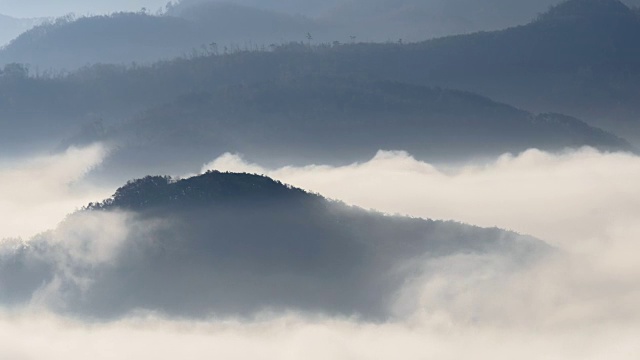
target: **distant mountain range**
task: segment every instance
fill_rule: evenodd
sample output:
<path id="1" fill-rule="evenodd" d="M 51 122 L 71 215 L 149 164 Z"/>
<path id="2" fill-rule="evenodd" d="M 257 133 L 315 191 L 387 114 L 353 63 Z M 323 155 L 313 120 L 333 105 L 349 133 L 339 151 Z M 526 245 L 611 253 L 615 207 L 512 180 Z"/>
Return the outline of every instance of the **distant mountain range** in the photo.
<path id="1" fill-rule="evenodd" d="M 553 111 L 573 115 L 637 140 L 640 135 L 639 117 L 640 109 L 634 95 L 640 90 L 640 46 L 640 15 L 617 0 L 570 0 L 555 7 L 530 24 L 501 31 L 443 38 L 409 46 L 399 49 L 383 49 L 367 54 L 367 59 L 383 57 L 387 60 L 368 70 L 372 73 L 387 71 L 386 76 L 409 81 L 469 90 L 521 107 L 537 111 Z M 359 65 L 366 66 L 373 61 L 363 61 Z M 393 62 L 397 67 L 388 66 Z"/>
<path id="2" fill-rule="evenodd" d="M 225 152 L 240 153 L 264 166 L 342 164 L 368 159 L 379 150 L 403 150 L 430 162 L 468 161 L 533 148 L 550 151 L 589 146 L 605 151 L 635 151 L 640 143 L 640 12 L 617 0 L 569 0 L 552 7 L 528 24 L 497 31 L 450 36 L 409 44 L 407 40 L 428 38 L 432 33 L 479 28 L 495 20 L 494 26 L 507 26 L 487 6 L 509 12 L 513 3 L 506 0 L 424 0 L 363 0 L 310 2 L 306 13 L 302 2 L 242 0 L 232 5 L 192 0 L 168 5 L 164 14 L 151 15 L 146 11 L 76 18 L 70 15 L 26 31 L 0 51 L 0 152 L 9 160 L 15 152 L 35 153 L 101 142 L 110 155 L 87 176 L 107 182 L 143 176 L 120 187 L 111 198 L 91 204 L 69 216 L 56 228 L 27 241 L 0 240 L 0 306 L 19 309 L 31 305 L 89 319 L 112 320 L 143 311 L 172 318 L 251 317 L 261 312 L 298 313 L 382 320 L 394 317 L 394 301 L 429 272 L 430 263 L 450 257 L 491 256 L 508 274 L 556 251 L 540 240 L 495 228 L 485 229 L 457 223 L 385 215 L 348 206 L 259 175 L 212 172 L 184 179 L 145 174 L 191 173 Z M 523 12 L 548 4 L 529 2 Z M 476 14 L 475 24 L 464 14 Z M 367 44 L 366 39 L 390 40 Z"/>
<path id="3" fill-rule="evenodd" d="M 455 255 L 488 255 L 510 259 L 511 268 L 521 268 L 554 250 L 536 239 L 497 229 L 484 229 L 455 223 L 387 216 L 346 206 L 260 176 L 244 174 L 210 172 L 197 177 L 176 181 L 163 177 L 148 177 L 127 183 L 109 199 L 70 216 L 57 229 L 31 240 L 27 247 L 17 243 L 3 243 L 0 248 L 0 302 L 5 305 L 19 306 L 33 301 L 63 313 L 102 319 L 120 318 L 136 311 L 152 311 L 179 317 L 234 316 L 249 317 L 261 311 L 283 312 L 294 311 L 330 315 L 357 316 L 367 319 L 387 319 L 393 316 L 393 298 L 433 260 Z"/>
<path id="4" fill-rule="evenodd" d="M 533 148 L 552 151 L 589 145 L 602 150 L 635 151 L 640 124 L 634 116 L 640 108 L 632 95 L 640 91 L 640 50 L 631 34 L 640 33 L 640 15 L 616 0 L 570 0 L 548 11 L 531 24 L 501 31 L 442 38 L 415 44 L 334 44 L 318 46 L 298 42 L 256 50 L 229 50 L 212 43 L 203 54 L 143 66 L 93 65 L 68 74 L 28 75 L 28 68 L 15 63 L 5 67 L 0 78 L 0 127 L 0 143 L 5 154 L 86 144 L 95 141 L 107 142 L 114 150 L 101 171 L 118 179 L 142 176 L 150 171 L 162 173 L 188 173 L 225 152 L 237 152 L 266 165 L 322 163 L 333 164 L 367 160 L 380 149 L 409 151 L 420 159 L 437 162 L 455 160 L 465 161 Z M 190 18 L 211 18 L 205 10 L 219 8 L 206 2 L 198 13 L 177 6 L 167 11 L 183 14 L 184 18 L 169 16 L 157 17 L 144 14 L 125 14 L 60 22 L 50 34 L 46 25 L 32 30 L 29 37 L 40 32 L 43 39 L 74 39 L 74 47 L 101 47 L 80 36 L 85 26 L 102 26 L 109 31 L 91 31 L 104 39 L 104 53 L 86 51 L 100 57 L 119 53 L 112 48 L 122 42 L 121 54 L 133 43 L 137 49 L 155 40 L 131 35 L 125 30 L 132 26 L 145 27 L 143 34 L 160 34 L 165 27 L 194 31 Z M 253 11 L 256 16 L 271 12 L 224 5 L 230 11 Z M 293 27 L 300 18 L 286 17 Z M 154 37 L 161 44 L 170 35 Z M 27 43 L 20 40 L 4 51 Z M 53 41 L 49 50 L 59 52 Z M 572 114 L 582 114 L 587 123 Z M 112 26 L 114 21 L 122 23 L 117 29 Z"/>
<path id="5" fill-rule="evenodd" d="M 0 14 L 0 47 L 8 43 L 22 33 L 37 25 L 38 25 L 44 21 L 44 19 L 19 19 Z"/>
<path id="6" fill-rule="evenodd" d="M 29 149 L 83 145 L 98 141 L 109 143 L 115 149 L 102 168 L 108 175 L 119 174 L 128 178 L 145 175 L 141 171 L 181 173 L 193 171 L 206 162 L 226 152 L 238 152 L 269 165 L 301 164 L 310 162 L 340 164 L 368 159 L 381 149 L 409 151 L 421 159 L 432 161 L 467 160 L 520 151 L 533 147 L 551 151 L 587 146 L 608 150 L 634 150 L 625 140 L 588 125 L 577 119 L 557 114 L 533 114 L 471 93 L 362 78 L 356 75 L 319 75 L 336 73 L 334 65 L 303 46 L 266 52 L 250 52 L 173 61 L 149 67 L 127 69 L 111 66 L 97 66 L 63 77 L 29 78 L 17 67 L 0 79 L 0 126 L 12 130 L 0 134 L 5 153 L 25 146 Z M 313 69 L 318 75 L 310 75 L 307 69 Z"/>
<path id="7" fill-rule="evenodd" d="M 0 64 L 13 62 L 24 63 L 44 70 L 55 69 L 71 70 L 93 63 L 146 63 L 199 53 L 232 51 L 236 49 L 258 49 L 290 42 L 329 43 L 423 41 L 435 37 L 500 29 L 529 22 L 560 0 L 523 1 L 505 0 L 373 0 L 284 2 L 243 0 L 224 2 L 212 0 L 184 0 L 176 3 L 168 3 L 165 14 L 151 15 L 141 12 L 74 18 L 62 18 L 23 34 L 0 54 Z"/>
<path id="8" fill-rule="evenodd" d="M 606 132 L 589 126 L 577 119 L 557 114 L 532 114 L 471 93 L 387 82 L 369 82 L 352 79 L 308 77 L 229 86 L 210 92 L 193 93 L 166 104 L 149 110 L 114 130 L 105 138 L 118 144 L 118 150 L 109 161 L 121 165 L 128 164 L 134 170 L 140 163 L 158 170 L 172 168 L 179 172 L 187 172 L 210 160 L 211 154 L 230 152 L 240 153 L 255 161 L 275 166 L 315 163 L 345 164 L 370 158 L 380 149 L 405 150 L 421 159 L 431 161 L 446 161 L 495 156 L 508 152 L 517 153 L 533 147 L 556 152 L 569 147 L 591 146 L 604 150 L 633 150 L 627 142 Z M 91 136 L 83 142 L 91 142 Z"/>
<path id="9" fill-rule="evenodd" d="M 54 22 L 42 25 L 22 34 L 0 52 L 0 63 L 23 63 L 43 70 L 74 70 L 80 67 L 97 63 L 129 64 L 133 62 L 148 63 L 175 58 L 213 53 L 222 53 L 240 50 L 268 49 L 271 44 L 305 40 L 306 33 L 315 33 L 319 26 L 313 20 L 236 5 L 205 2 L 191 7 L 176 6 L 162 16 L 151 15 L 144 13 L 116 13 L 109 15 L 74 18 L 60 18 Z"/>
<path id="10" fill-rule="evenodd" d="M 325 25 L 317 19 L 288 15 L 236 5 L 223 5 L 207 2 L 174 6 L 165 16 L 152 16 L 140 13 L 84 18 L 42 26 L 24 34 L 0 52 L 0 62 L 32 63 L 31 73 L 53 67 L 76 67 L 95 62 L 128 63 L 135 61 L 149 63 L 161 58 L 170 58 L 181 54 L 193 58 L 244 52 L 240 54 L 211 61 L 220 69 L 225 66 L 232 75 L 222 75 L 222 83 L 228 84 L 231 77 L 250 83 L 271 79 L 287 72 L 306 75 L 319 74 L 326 76 L 358 76 L 372 80 L 393 81 L 471 91 L 531 111 L 561 113 L 583 119 L 594 125 L 626 137 L 635 142 L 640 141 L 639 107 L 634 95 L 640 91 L 640 46 L 640 14 L 617 0 L 570 0 L 552 8 L 529 24 L 500 31 L 446 37 L 413 44 L 348 44 L 351 40 L 310 48 Z M 269 55 L 273 50 L 286 50 L 287 59 Z M 274 45 L 288 39 L 298 39 L 294 45 Z M 273 46 L 262 46 L 272 36 L 279 38 Z M 262 40 L 254 42 L 241 40 L 249 37 Z M 237 41 L 234 45 L 224 42 L 232 38 Z"/>
<path id="11" fill-rule="evenodd" d="M 303 15 L 327 25 L 326 34 L 332 34 L 333 39 L 322 39 L 327 41 L 334 40 L 342 40 L 346 35 L 355 36 L 363 41 L 396 41 L 402 38 L 406 41 L 420 41 L 435 37 L 474 32 L 496 30 L 519 25 L 530 21 L 553 5 L 559 4 L 563 0 L 541 0 L 537 1 L 523 0 L 323 0 L 230 0 L 232 3 L 295 15 Z M 184 0 L 180 3 L 187 7 L 208 1 L 207 0 Z M 625 0 L 624 3 L 630 6 L 640 6 L 640 0 Z"/>

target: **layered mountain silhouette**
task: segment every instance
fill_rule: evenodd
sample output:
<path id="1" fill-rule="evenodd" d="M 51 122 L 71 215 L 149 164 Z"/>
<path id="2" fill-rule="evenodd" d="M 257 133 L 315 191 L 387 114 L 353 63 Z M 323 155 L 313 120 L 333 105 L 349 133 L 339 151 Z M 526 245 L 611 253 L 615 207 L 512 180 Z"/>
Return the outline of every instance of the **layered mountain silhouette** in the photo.
<path id="1" fill-rule="evenodd" d="M 537 1 L 521 0 L 385 0 L 332 0 L 328 1 L 306 0 L 299 1 L 257 0 L 237 0 L 233 2 L 288 13 L 300 13 L 330 24 L 365 41 L 394 41 L 401 38 L 407 41 L 420 41 L 438 36 L 442 36 L 483 31 L 498 30 L 527 23 L 550 7 L 562 3 L 562 0 L 541 0 Z M 636 0 L 623 0 L 627 6 L 639 6 L 640 2 Z"/>
<path id="2" fill-rule="evenodd" d="M 109 139 L 121 145 L 119 151 L 112 155 L 111 163 L 126 164 L 135 169 L 139 162 L 158 170 L 174 167 L 176 172 L 186 172 L 226 152 L 240 153 L 255 161 L 276 166 L 315 163 L 348 163 L 370 158 L 380 149 L 405 150 L 421 159 L 432 161 L 456 160 L 498 155 L 508 152 L 518 153 L 532 147 L 552 151 L 589 146 L 605 150 L 633 150 L 626 141 L 573 118 L 557 114 L 532 114 L 471 93 L 387 82 L 369 82 L 352 79 L 307 77 L 246 85 L 229 86 L 212 92 L 195 93 L 148 111 L 113 131 Z"/>
<path id="3" fill-rule="evenodd" d="M 614 0 L 571 0 L 559 4 L 550 8 L 547 12 L 543 14 L 539 17 L 538 21 L 579 21 L 583 20 L 592 21 L 598 18 L 605 19 L 610 18 L 629 17 L 629 8 L 623 2 Z"/>
<path id="4" fill-rule="evenodd" d="M 551 248 L 536 239 L 496 229 L 484 229 L 455 223 L 387 216 L 347 206 L 258 175 L 211 172 L 177 182 L 165 177 L 148 177 L 127 183 L 109 199 L 68 217 L 57 229 L 42 235 L 25 245 L 3 243 L 0 254 L 0 302 L 16 305 L 35 302 L 63 313 L 102 319 L 118 318 L 136 311 L 152 311 L 171 316 L 203 317 L 208 316 L 250 316 L 261 311 L 303 311 L 307 313 L 358 316 L 368 319 L 385 319 L 393 315 L 391 306 L 397 293 L 417 275 L 423 274 L 430 261 L 450 256 L 506 256 L 515 269 L 551 253 Z"/>
<path id="5" fill-rule="evenodd" d="M 13 39 L 22 33 L 37 25 L 43 21 L 43 19 L 20 19 L 0 14 L 0 47 L 8 43 Z"/>
<path id="6" fill-rule="evenodd" d="M 461 0 L 404 0 L 273 2 L 258 2 L 251 0 L 237 0 L 232 3 L 209 0 L 170 2 L 163 14 L 150 15 L 145 13 L 120 13 L 104 16 L 60 19 L 23 34 L 0 53 L 0 64 L 15 62 L 28 64 L 35 68 L 72 70 L 88 64 L 101 63 L 145 63 L 200 53 L 232 51 L 239 49 L 265 48 L 293 41 L 300 42 L 326 43 L 423 41 L 434 37 L 501 29 L 525 23 L 560 1 L 556 0 L 530 1 L 485 0 L 481 1 Z M 567 6 L 567 11 L 589 11 L 589 5 Z M 592 13 L 606 13 L 612 10 L 611 6 L 593 8 Z M 628 0 L 628 4 L 638 5 L 635 0 Z M 580 3 L 594 0 L 571 0 Z"/>
<path id="7" fill-rule="evenodd" d="M 37 27 L 22 34 L 0 51 L 0 63 L 21 63 L 44 70 L 74 70 L 84 66 L 98 63 L 117 64 L 148 63 L 179 57 L 244 50 L 267 49 L 270 44 L 304 40 L 307 33 L 316 31 L 319 27 L 312 20 L 238 5 L 210 2 L 204 2 L 186 6 L 174 6 L 163 15 L 151 15 L 143 12 L 133 13 L 116 13 L 108 15 L 75 18 L 67 17 Z"/>
<path id="8" fill-rule="evenodd" d="M 374 80 L 356 76 L 305 75 L 305 68 L 298 68 L 302 59 L 317 60 L 304 48 L 300 51 L 295 49 L 205 57 L 130 69 L 107 66 L 97 66 L 60 78 L 27 78 L 19 65 L 5 70 L 0 86 L 6 92 L 0 97 L 2 125 L 13 130 L 0 135 L 5 151 L 41 143 L 48 147 L 81 146 L 99 141 L 113 145 L 116 149 L 103 169 L 111 174 L 116 169 L 126 171 L 126 178 L 143 175 L 142 170 L 179 173 L 189 172 L 225 152 L 238 152 L 264 164 L 279 166 L 296 163 L 345 163 L 368 159 L 380 149 L 408 151 L 421 159 L 432 161 L 463 160 L 525 150 L 533 147 L 550 151 L 589 146 L 604 150 L 634 151 L 626 141 L 571 117 L 553 113 L 534 114 L 468 92 Z M 332 64 L 311 63 L 320 72 L 332 73 Z"/>
<path id="9" fill-rule="evenodd" d="M 119 13 L 107 16 L 82 17 L 77 19 L 73 17 L 60 18 L 52 22 L 38 26 L 22 34 L 0 51 L 0 63 L 25 63 L 33 69 L 42 69 L 42 71 L 61 70 L 70 70 L 94 63 L 115 63 L 150 62 L 180 56 L 197 46 L 192 40 L 197 34 L 188 21 L 173 17 L 160 17 L 139 13 Z"/>
<path id="10" fill-rule="evenodd" d="M 534 111 L 555 111 L 580 117 L 608 129 L 628 134 L 631 128 L 637 133 L 638 107 L 633 95 L 638 92 L 638 78 L 640 19 L 637 12 L 616 0 L 571 0 L 554 7 L 531 24 L 501 31 L 443 38 L 399 49 L 379 49 L 393 58 L 397 68 L 389 68 L 390 59 L 370 69 L 371 74 L 389 70 L 388 76 L 404 80 L 469 90 Z M 368 54 L 377 59 L 381 54 Z"/>
<path id="11" fill-rule="evenodd" d="M 426 158 L 482 156 L 534 147 L 549 150 L 588 145 L 607 150 L 630 150 L 627 142 L 585 124 L 570 115 L 580 114 L 590 123 L 634 139 L 636 104 L 638 49 L 634 35 L 640 28 L 638 14 L 616 0 L 571 0 L 554 7 L 530 24 L 501 31 L 443 38 L 415 44 L 335 44 L 319 46 L 296 43 L 243 51 L 225 49 L 211 42 L 201 55 L 141 66 L 94 65 L 66 75 L 29 76 L 28 66 L 7 64 L 0 78 L 0 122 L 13 130 L 0 135 L 7 150 L 44 141 L 69 145 L 105 139 L 123 148 L 123 162 L 149 161 L 163 167 L 155 159 L 184 161 L 184 165 L 205 161 L 225 150 L 260 155 L 270 161 L 297 161 L 288 154 L 315 161 L 361 160 L 381 148 L 408 150 Z M 104 42 L 127 43 L 143 50 L 142 44 L 162 44 L 162 28 L 172 25 L 174 42 L 181 43 L 180 31 L 204 33 L 193 28 L 194 21 L 206 26 L 218 27 L 203 20 L 217 15 L 220 8 L 254 13 L 257 22 L 274 13 L 242 7 L 198 2 L 189 6 L 169 8 L 171 15 L 123 14 L 66 21 L 32 30 L 31 34 L 41 33 L 43 39 L 68 39 L 82 32 L 105 36 Z M 439 86 L 481 93 L 542 115 L 535 115 L 467 92 L 439 90 Z M 306 18 L 278 15 L 279 23 L 295 26 Z M 129 25 L 145 28 L 142 38 L 127 33 Z M 75 43 L 90 47 L 99 45 L 79 37 Z M 101 24 L 106 32 L 78 29 Z"/>
<path id="12" fill-rule="evenodd" d="M 553 7 L 529 24 L 499 31 L 447 37 L 405 46 L 362 46 L 350 50 L 351 54 L 358 52 L 362 58 L 350 61 L 362 71 L 389 79 L 468 90 L 523 108 L 535 111 L 551 111 L 575 116 L 612 131 L 637 139 L 640 132 L 637 118 L 640 113 L 634 94 L 638 93 L 640 53 L 638 42 L 640 31 L 640 18 L 637 11 L 631 9 L 618 0 L 570 0 Z"/>

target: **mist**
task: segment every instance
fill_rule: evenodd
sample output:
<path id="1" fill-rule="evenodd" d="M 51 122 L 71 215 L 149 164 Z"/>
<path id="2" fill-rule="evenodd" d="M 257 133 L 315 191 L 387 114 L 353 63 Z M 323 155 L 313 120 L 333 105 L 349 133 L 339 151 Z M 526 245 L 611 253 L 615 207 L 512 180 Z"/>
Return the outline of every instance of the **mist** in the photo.
<path id="1" fill-rule="evenodd" d="M 171 0 L 0 0 L 0 359 L 199 359 L 346 359 L 635 360 L 640 352 L 640 241 L 640 102 L 632 95 L 640 93 L 640 0 Z"/>
<path id="2" fill-rule="evenodd" d="M 313 166 L 298 168 L 292 167 L 270 170 L 245 162 L 239 156 L 225 155 L 204 168 L 263 173 L 286 182 L 367 208 L 374 208 L 385 212 L 440 219 L 454 219 L 487 227 L 496 226 L 535 236 L 562 250 L 562 255 L 512 278 L 500 270 L 500 263 L 489 259 L 474 259 L 454 258 L 440 268 L 453 270 L 453 274 L 427 279 L 419 284 L 412 295 L 421 299 L 433 308 L 452 307 L 450 314 L 464 322 L 520 324 L 525 327 L 534 324 L 574 328 L 595 326 L 602 322 L 638 324 L 639 315 L 633 304 L 637 301 L 640 282 L 640 271 L 634 256 L 639 247 L 636 240 L 640 235 L 636 220 L 640 214 L 640 194 L 635 185 L 640 178 L 640 157 L 625 153 L 602 153 L 589 148 L 558 154 L 530 150 L 516 156 L 508 154 L 486 164 L 439 168 L 416 160 L 404 152 L 380 152 L 369 162 L 342 167 Z M 488 277 L 489 282 L 477 281 L 470 273 L 476 274 L 482 279 Z M 457 295 L 463 295 L 458 303 L 455 299 Z M 449 301 L 439 303 L 444 297 Z"/>
<path id="3" fill-rule="evenodd" d="M 636 339 L 640 324 L 636 305 L 640 299 L 640 268 L 634 260 L 640 228 L 634 221 L 640 213 L 640 192 L 635 185 L 640 179 L 640 157 L 624 153 L 604 153 L 588 148 L 556 154 L 532 150 L 516 155 L 506 155 L 482 164 L 443 167 L 421 162 L 402 152 L 380 152 L 368 162 L 339 167 L 317 165 L 269 169 L 244 161 L 240 156 L 226 154 L 203 167 L 209 169 L 262 173 L 300 187 L 367 208 L 422 217 L 454 219 L 485 226 L 498 226 L 541 237 L 560 251 L 537 262 L 512 268 L 512 260 L 500 254 L 457 254 L 421 264 L 422 270 L 405 283 L 393 306 L 398 316 L 393 322 L 373 323 L 356 318 L 316 316 L 302 312 L 261 314 L 251 319 L 215 318 L 197 320 L 171 319 L 152 313 L 133 314 L 116 321 L 94 322 L 53 314 L 36 301 L 26 308 L 4 311 L 0 319 L 0 335 L 7 341 L 0 351 L 0 357 L 23 359 L 52 358 L 81 359 L 89 356 L 100 359 L 151 357 L 159 359 L 201 359 L 215 357 L 242 359 L 352 358 L 375 359 L 398 357 L 412 359 L 431 358 L 454 359 L 470 357 L 482 359 L 600 359 L 605 356 L 620 359 L 634 359 L 640 349 Z M 111 261 L 116 248 L 94 249 L 92 257 L 82 252 L 78 259 L 92 259 L 94 264 Z M 126 229 L 122 216 L 109 226 Z M 102 232 L 92 221 L 85 222 L 93 231 Z M 66 244 L 68 252 L 80 245 Z"/>
<path id="4" fill-rule="evenodd" d="M 479 165 L 444 165 L 439 167 L 417 160 L 405 152 L 381 151 L 367 162 L 338 167 L 317 165 L 268 169 L 246 161 L 239 155 L 226 154 L 204 166 L 203 170 L 212 169 L 258 173 L 362 207 L 375 209 L 385 212 L 440 219 L 452 219 L 487 227 L 496 226 L 533 235 L 558 246 L 602 234 L 602 230 L 634 216 L 640 196 L 634 189 L 636 180 L 640 180 L 640 162 L 637 156 L 627 153 L 605 153 L 589 148 L 553 154 L 533 149 L 517 155 L 508 154 Z"/>
<path id="5" fill-rule="evenodd" d="M 107 149 L 101 144 L 80 148 L 73 147 L 61 153 L 25 155 L 19 158 L 0 158 L 0 215 L 3 219 L 0 228 L 0 238 L 20 238 L 27 239 L 38 233 L 54 228 L 68 214 L 95 200 L 109 195 L 113 190 L 95 186 L 83 180 L 92 170 L 99 166 L 108 153 Z"/>
<path id="6" fill-rule="evenodd" d="M 340 24 L 341 31 L 336 32 L 325 30 L 326 35 L 316 34 L 326 41 L 336 40 L 338 34 L 346 38 L 348 32 L 364 41 L 396 41 L 399 37 L 409 41 L 419 41 L 438 36 L 501 29 L 530 22 L 550 7 L 561 2 L 560 0 L 526 1 L 485 0 L 481 1 L 463 0 L 366 0 L 332 0 L 328 1 L 308 0 L 297 1 L 287 0 L 184 0 L 172 2 L 176 4 L 181 2 L 187 5 L 196 3 L 209 2 L 239 5 L 297 16 L 303 16 L 317 20 L 331 27 Z M 101 15 L 124 11 L 137 12 L 143 9 L 151 14 L 162 13 L 169 2 L 161 0 L 109 1 L 87 1 L 69 0 L 52 2 L 41 0 L 25 0 L 20 2 L 10 1 L 0 1 L 0 14 L 8 15 L 16 18 L 53 18 L 73 13 L 80 16 L 89 15 Z M 623 2 L 629 6 L 640 6 L 638 0 L 627 0 Z M 356 21 L 361 22 L 356 26 L 352 25 Z"/>
<path id="7" fill-rule="evenodd" d="M 55 1 L 55 2 L 43 0 L 23 0 L 19 2 L 8 0 L 2 0 L 0 3 L 0 13 L 20 18 L 51 17 L 62 16 L 71 13 L 75 13 L 79 15 L 96 14 L 104 14 L 119 11 L 138 11 L 144 7 L 152 11 L 162 8 L 166 5 L 167 1 L 153 0 L 131 0 L 93 1 L 71 0 Z"/>

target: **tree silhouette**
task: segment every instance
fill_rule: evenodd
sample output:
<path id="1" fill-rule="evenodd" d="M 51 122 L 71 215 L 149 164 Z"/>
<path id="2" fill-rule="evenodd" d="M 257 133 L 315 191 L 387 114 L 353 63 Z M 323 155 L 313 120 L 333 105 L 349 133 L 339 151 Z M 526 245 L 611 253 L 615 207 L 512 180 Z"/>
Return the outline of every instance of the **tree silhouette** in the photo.
<path id="1" fill-rule="evenodd" d="M 312 39 L 313 41 L 313 37 L 311 33 L 309 32 L 307 32 L 306 37 L 308 41 L 308 45 L 310 46 L 311 44 Z"/>

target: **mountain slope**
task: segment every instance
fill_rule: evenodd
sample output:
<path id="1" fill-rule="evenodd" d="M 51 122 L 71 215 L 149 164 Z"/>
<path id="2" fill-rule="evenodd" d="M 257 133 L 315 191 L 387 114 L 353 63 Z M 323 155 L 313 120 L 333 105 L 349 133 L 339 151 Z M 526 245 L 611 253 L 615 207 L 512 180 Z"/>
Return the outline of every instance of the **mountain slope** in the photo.
<path id="1" fill-rule="evenodd" d="M 191 6 L 176 7 L 164 15 L 150 15 L 146 13 L 115 13 L 110 15 L 83 17 L 76 19 L 72 17 L 64 18 L 37 27 L 21 35 L 0 51 L 0 64 L 22 63 L 45 70 L 74 70 L 84 66 L 98 63 L 113 64 L 150 63 L 182 56 L 219 52 L 235 51 L 242 49 L 265 48 L 272 43 L 279 43 L 305 39 L 305 34 L 319 28 L 309 19 L 241 6 L 208 2 Z"/>
<path id="2" fill-rule="evenodd" d="M 516 269 L 552 251 L 543 242 L 497 229 L 484 229 L 453 223 L 385 216 L 345 206 L 256 175 L 211 172 L 191 179 L 172 181 L 164 177 L 149 177 L 128 183 L 117 191 L 113 198 L 71 216 L 56 230 L 30 242 L 28 248 L 11 244 L 0 248 L 0 297 L 3 303 L 21 304 L 34 297 L 57 311 L 98 318 L 117 318 L 133 311 L 158 311 L 166 315 L 195 317 L 239 315 L 248 316 L 264 310 L 293 311 L 383 319 L 393 315 L 391 308 L 395 295 L 432 260 L 455 255 L 504 257 Z"/>
<path id="3" fill-rule="evenodd" d="M 319 163 L 349 163 L 369 158 L 380 149 L 408 151 L 419 158 L 431 161 L 457 160 L 519 152 L 531 148 L 555 151 L 571 147 L 591 146 L 605 150 L 632 150 L 625 141 L 572 118 L 556 114 L 535 115 L 470 93 L 386 82 L 368 82 L 351 79 L 306 77 L 302 78 L 260 83 L 249 86 L 229 86 L 213 92 L 195 93 L 147 112 L 114 132 L 113 139 L 121 145 L 120 152 L 115 154 L 111 161 L 136 167 L 135 163 L 143 163 L 157 170 L 177 167 L 171 171 L 186 172 L 225 152 L 239 152 L 260 163 L 277 165 Z"/>
<path id="4" fill-rule="evenodd" d="M 118 13 L 106 16 L 83 17 L 78 19 L 68 18 L 61 18 L 52 23 L 44 24 L 22 34 L 0 51 L 0 63 L 22 63 L 45 70 L 54 69 L 62 69 L 71 70 L 94 63 L 115 63 L 150 62 L 175 57 L 187 52 L 200 45 L 193 42 L 196 33 L 188 21 L 176 18 L 151 16 L 141 13 Z"/>
<path id="5" fill-rule="evenodd" d="M 228 0 L 232 3 L 294 15 L 300 14 L 313 18 L 325 27 L 314 33 L 316 39 L 326 42 L 337 41 L 348 42 L 351 35 L 360 41 L 373 41 L 378 42 L 402 40 L 407 41 L 422 41 L 436 37 L 483 31 L 499 30 L 529 22 L 539 14 L 545 12 L 549 7 L 562 2 L 562 0 L 541 0 L 537 1 L 523 0 L 409 0 L 331 0 L 327 1 L 313 0 Z M 182 0 L 176 7 L 188 7 L 197 4 L 216 2 L 212 0 Z M 640 5 L 637 0 L 625 0 L 626 5 Z"/>
<path id="6" fill-rule="evenodd" d="M 527 22 L 550 5 L 557 4 L 559 0 L 529 1 L 484 0 L 480 1 L 458 0 L 443 1 L 439 0 L 381 0 L 292 3 L 273 3 L 238 0 L 231 3 L 212 0 L 170 2 L 165 13 L 151 16 L 143 12 L 84 17 L 75 20 L 71 17 L 47 24 L 20 37 L 0 53 L 0 64 L 15 62 L 28 64 L 42 69 L 71 70 L 87 64 L 149 62 L 197 53 L 218 52 L 258 48 L 295 41 L 307 41 L 307 34 L 311 34 L 313 44 L 321 43 L 365 41 L 423 41 L 431 38 L 477 31 L 501 29 Z M 121 33 L 131 34 L 131 39 Z"/>
<path id="7" fill-rule="evenodd" d="M 19 19 L 0 14 L 0 46 L 3 46 L 8 43 L 22 33 L 37 25 L 43 21 L 42 19 Z"/>
<path id="8" fill-rule="evenodd" d="M 425 160 L 467 159 L 523 150 L 532 147 L 553 151 L 569 147 L 591 146 L 605 150 L 631 150 L 630 146 L 622 140 L 571 117 L 549 114 L 537 115 L 469 93 L 376 80 L 386 74 L 369 75 L 365 67 L 354 69 L 361 56 L 386 47 L 340 46 L 316 50 L 300 45 L 292 45 L 266 52 L 258 51 L 184 59 L 143 67 L 93 66 L 63 77 L 29 78 L 15 69 L 0 78 L 0 125 L 7 130 L 0 135 L 5 151 L 43 141 L 72 145 L 81 145 L 93 141 L 115 142 L 123 151 L 110 161 L 140 172 L 142 164 L 157 166 L 149 169 L 161 172 L 189 172 L 223 152 L 238 151 L 263 162 L 278 165 L 314 161 L 325 163 L 359 161 L 369 158 L 380 149 L 407 150 Z M 145 175 L 137 172 L 127 174 L 127 178 Z M 179 164 L 180 169 L 171 168 L 169 164 Z"/>
<path id="9" fill-rule="evenodd" d="M 517 107 L 534 111 L 562 113 L 586 120 L 591 124 L 636 140 L 640 138 L 640 109 L 635 98 L 640 91 L 640 45 L 640 15 L 617 0 L 570 0 L 553 8 L 530 24 L 500 31 L 448 37 L 414 44 L 358 44 L 309 47 L 298 43 L 269 48 L 274 51 L 236 51 L 228 56 L 213 56 L 156 65 L 153 71 L 126 72 L 127 76 L 152 76 L 154 85 L 177 86 L 179 95 L 211 85 L 204 82 L 213 80 L 222 86 L 241 83 L 254 83 L 289 76 L 320 74 L 326 76 L 356 76 L 368 79 L 388 80 L 471 91 Z M 191 37 L 187 33 L 195 31 L 190 20 L 168 16 L 159 18 L 138 14 L 105 18 L 112 28 L 121 17 L 133 19 L 141 18 L 140 22 L 182 24 L 190 30 L 172 32 L 176 45 L 193 47 L 191 42 L 180 40 Z M 300 32 L 301 38 L 318 24 L 294 18 L 265 17 L 263 21 L 251 21 L 259 24 L 282 23 L 286 31 Z M 215 35 L 205 35 L 196 47 L 205 46 L 199 53 L 222 54 L 226 51 Z M 112 47 L 106 43 L 103 50 L 97 40 L 86 46 L 91 57 Z M 146 51 L 145 47 L 130 44 L 121 48 L 120 54 L 135 55 L 137 51 Z M 142 40 L 159 41 L 147 59 L 158 57 L 154 50 L 165 51 L 164 38 Z M 90 61 L 72 52 L 63 52 L 79 65 Z M 28 42 L 17 42 L 0 54 L 0 58 Z M 98 19 L 88 19 L 61 26 L 66 29 L 78 23 L 98 23 Z M 190 16 L 205 16 L 206 11 L 193 11 Z M 247 10 L 259 18 L 267 12 Z M 245 43 L 247 49 L 255 49 L 257 44 Z M 205 3 L 203 8 L 221 6 Z M 43 59 L 47 57 L 33 55 L 32 58 Z M 180 72 L 181 79 L 176 77 L 175 71 Z M 148 38 L 154 32 L 144 32 Z M 169 75 L 162 75 L 159 71 L 167 71 Z M 163 99 L 171 102 L 171 95 Z M 160 91 L 155 87 L 149 91 Z M 127 88 L 123 92 L 132 92 Z"/>
<path id="10" fill-rule="evenodd" d="M 397 76 L 402 79 L 474 91 L 517 106 L 537 111 L 552 111 L 578 116 L 606 129 L 628 134 L 633 130 L 636 136 L 640 133 L 640 125 L 635 121 L 640 113 L 635 96 L 639 90 L 640 36 L 640 17 L 617 0 L 571 0 L 557 6 L 531 24 L 498 32 L 484 33 L 439 39 L 409 47 L 393 56 L 399 63 Z M 379 64 L 388 69 L 388 65 Z M 414 66 L 420 64 L 419 70 Z"/>

